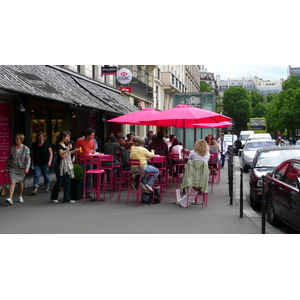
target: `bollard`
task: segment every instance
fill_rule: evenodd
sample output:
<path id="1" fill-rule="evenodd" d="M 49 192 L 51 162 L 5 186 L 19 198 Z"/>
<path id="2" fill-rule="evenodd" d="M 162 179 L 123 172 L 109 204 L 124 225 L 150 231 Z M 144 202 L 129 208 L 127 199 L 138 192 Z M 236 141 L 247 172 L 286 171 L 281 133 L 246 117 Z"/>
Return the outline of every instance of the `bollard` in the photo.
<path id="1" fill-rule="evenodd" d="M 231 191 L 230 196 L 230 205 L 233 205 L 233 167 L 234 165 L 232 161 L 231 166 L 231 171 L 230 178 L 231 176 L 230 184 L 231 182 L 230 187 Z"/>
<path id="2" fill-rule="evenodd" d="M 243 218 L 243 169 L 241 166 L 240 183 L 240 218 Z"/>
<path id="3" fill-rule="evenodd" d="M 262 199 L 261 208 L 262 220 L 261 229 L 262 229 L 261 233 L 264 234 L 265 234 L 266 221 L 265 218 L 266 203 L 265 198 L 265 176 L 262 176 Z"/>

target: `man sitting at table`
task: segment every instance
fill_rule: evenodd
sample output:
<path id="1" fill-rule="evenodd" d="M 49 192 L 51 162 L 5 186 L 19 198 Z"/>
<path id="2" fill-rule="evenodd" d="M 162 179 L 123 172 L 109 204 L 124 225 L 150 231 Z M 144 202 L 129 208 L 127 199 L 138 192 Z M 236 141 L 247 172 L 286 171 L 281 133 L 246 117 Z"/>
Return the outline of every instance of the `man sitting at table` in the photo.
<path id="1" fill-rule="evenodd" d="M 154 150 L 156 155 L 165 156 L 167 161 L 168 161 L 169 155 L 168 147 L 166 143 L 165 143 L 163 139 L 164 137 L 163 133 L 159 132 L 158 131 L 156 138 L 148 147 L 148 149 L 149 151 Z"/>

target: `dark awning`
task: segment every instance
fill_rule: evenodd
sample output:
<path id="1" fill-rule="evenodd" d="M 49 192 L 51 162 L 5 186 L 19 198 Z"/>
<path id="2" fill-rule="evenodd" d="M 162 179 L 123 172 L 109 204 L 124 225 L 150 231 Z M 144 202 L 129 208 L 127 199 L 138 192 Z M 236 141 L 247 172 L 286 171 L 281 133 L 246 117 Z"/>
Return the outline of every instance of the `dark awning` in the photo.
<path id="1" fill-rule="evenodd" d="M 0 65 L 0 89 L 32 95 L 41 97 L 66 103 L 72 105 L 79 105 L 118 114 L 126 114 L 138 110 L 136 107 L 127 101 L 116 91 L 104 87 L 96 82 L 94 83 L 87 78 L 86 80 L 81 76 L 76 77 L 76 74 L 68 73 L 50 66 L 40 65 Z"/>

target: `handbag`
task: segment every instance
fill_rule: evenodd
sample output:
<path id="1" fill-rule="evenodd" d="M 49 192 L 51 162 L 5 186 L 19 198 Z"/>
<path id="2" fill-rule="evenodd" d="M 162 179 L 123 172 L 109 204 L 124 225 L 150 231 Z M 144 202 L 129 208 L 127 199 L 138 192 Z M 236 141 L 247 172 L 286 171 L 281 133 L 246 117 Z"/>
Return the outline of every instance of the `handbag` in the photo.
<path id="1" fill-rule="evenodd" d="M 8 191 L 7 190 L 7 185 L 5 184 L 6 178 L 6 173 L 4 170 L 4 185 L 2 187 L 0 192 L 1 196 L 5 197 L 6 196 Z"/>

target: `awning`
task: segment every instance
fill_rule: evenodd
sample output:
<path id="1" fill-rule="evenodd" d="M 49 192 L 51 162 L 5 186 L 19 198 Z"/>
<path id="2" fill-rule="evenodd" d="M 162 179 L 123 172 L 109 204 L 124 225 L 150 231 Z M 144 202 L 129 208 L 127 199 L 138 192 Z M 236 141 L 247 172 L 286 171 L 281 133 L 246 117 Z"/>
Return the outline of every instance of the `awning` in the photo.
<path id="1" fill-rule="evenodd" d="M 88 107 L 118 114 L 125 114 L 139 110 L 125 99 L 116 91 L 115 93 L 112 89 L 105 88 L 96 82 L 94 83 L 87 78 L 86 80 L 74 74 L 68 73 L 50 66 L 40 65 L 0 65 L 0 89 L 27 94 L 66 103 L 72 105 L 79 105 L 84 107 Z"/>

